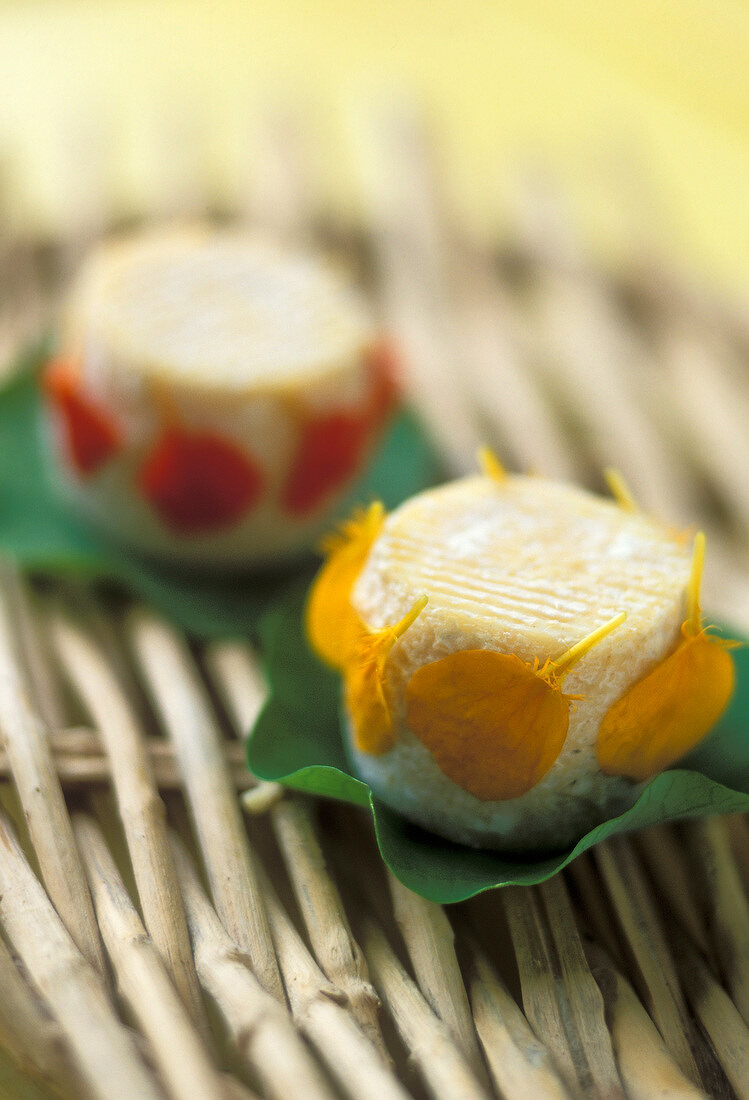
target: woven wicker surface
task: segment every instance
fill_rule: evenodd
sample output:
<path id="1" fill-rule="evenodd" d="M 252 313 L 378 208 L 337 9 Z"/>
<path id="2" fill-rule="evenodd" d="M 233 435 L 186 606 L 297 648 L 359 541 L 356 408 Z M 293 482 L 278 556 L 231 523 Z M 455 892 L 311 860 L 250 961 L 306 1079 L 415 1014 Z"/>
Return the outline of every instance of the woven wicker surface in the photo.
<path id="1" fill-rule="evenodd" d="M 264 695 L 255 653 L 240 643 L 198 648 L 150 612 L 72 588 L 28 583 L 6 566 L 0 587 L 0 990 L 0 1095 L 88 1097 L 405 1097 L 749 1097 L 749 827 L 744 819 L 712 819 L 607 842 L 542 887 L 505 889 L 444 911 L 386 877 L 363 814 L 331 804 L 317 804 L 253 781 L 244 768 L 239 732 L 248 729 Z M 509 467 L 533 468 L 600 487 L 600 467 L 617 465 L 642 505 L 680 524 L 700 523 L 709 533 L 705 607 L 749 632 L 749 440 L 746 435 L 749 311 L 672 276 L 634 245 L 631 268 L 606 274 L 578 248 L 553 198 L 529 191 L 513 236 L 498 255 L 461 235 L 440 205 L 426 154 L 413 132 L 400 126 L 381 129 L 382 163 L 393 166 L 370 185 L 370 231 L 356 238 L 329 224 L 321 235 L 304 209 L 254 198 L 252 215 L 292 239 L 324 239 L 345 253 L 378 299 L 383 320 L 403 350 L 407 387 L 456 473 L 472 468 L 477 443 L 490 442 Z M 48 318 L 82 241 L 50 248 L 9 243 L 2 265 L 5 357 Z M 274 179 L 296 161 L 274 152 Z M 285 193 L 304 194 L 294 179 Z"/>

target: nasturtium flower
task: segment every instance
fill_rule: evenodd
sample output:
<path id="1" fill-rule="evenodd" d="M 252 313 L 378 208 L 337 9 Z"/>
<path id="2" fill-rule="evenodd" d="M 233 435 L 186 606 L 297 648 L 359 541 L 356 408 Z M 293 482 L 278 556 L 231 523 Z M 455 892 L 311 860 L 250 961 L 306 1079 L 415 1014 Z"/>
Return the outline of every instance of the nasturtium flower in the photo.
<path id="1" fill-rule="evenodd" d="M 705 548 L 705 535 L 700 532 L 695 539 L 691 574 L 687 594 L 687 617 L 681 628 L 681 637 L 672 651 L 612 705 L 602 721 L 597 742 L 597 757 L 602 770 L 608 775 L 622 775 L 638 781 L 643 781 L 664 770 L 694 747 L 715 724 L 730 700 L 734 686 L 734 665 L 728 650 L 734 643 L 713 636 L 703 627 L 700 606 L 700 590 Z"/>
<path id="2" fill-rule="evenodd" d="M 625 620 L 622 612 L 579 642 L 555 661 L 526 663 L 516 655 L 481 649 L 460 651 L 420 667 L 411 678 L 406 689 L 407 725 L 430 751 L 439 767 L 454 783 L 481 800 L 490 801 L 518 798 L 534 787 L 550 769 L 563 747 L 568 731 L 570 706 L 575 698 L 562 692 L 562 679 L 589 650 Z"/>
<path id="3" fill-rule="evenodd" d="M 351 590 L 382 527 L 385 513 L 381 502 L 375 501 L 365 510 L 358 510 L 334 533 L 323 544 L 326 560 L 312 586 L 306 609 L 306 632 L 312 648 L 322 660 L 340 671 L 348 659 L 355 651 L 365 629 L 350 602 Z"/>

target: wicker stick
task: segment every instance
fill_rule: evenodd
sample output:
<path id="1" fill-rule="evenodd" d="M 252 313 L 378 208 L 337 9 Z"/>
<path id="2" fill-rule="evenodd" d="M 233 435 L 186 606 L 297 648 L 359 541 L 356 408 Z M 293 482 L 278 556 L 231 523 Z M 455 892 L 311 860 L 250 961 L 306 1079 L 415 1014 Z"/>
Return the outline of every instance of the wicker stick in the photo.
<path id="1" fill-rule="evenodd" d="M 709 939 L 695 901 L 693 881 L 684 858 L 684 850 L 673 829 L 666 826 L 658 826 L 643 831 L 635 837 L 636 846 L 657 888 L 693 940 L 706 955 L 712 954 Z"/>
<path id="2" fill-rule="evenodd" d="M 246 738 L 260 713 L 268 695 L 267 685 L 258 661 L 249 646 L 241 642 L 231 641 L 211 644 L 205 651 L 204 661 L 228 711 L 237 732 L 242 740 Z"/>
<path id="3" fill-rule="evenodd" d="M 472 257 L 466 263 L 457 310 L 468 381 L 477 405 L 502 444 L 509 447 L 512 458 L 522 468 L 542 471 L 546 476 L 575 481 L 580 475 L 580 462 L 566 441 L 549 401 L 524 361 L 512 327 L 521 323 L 517 307 L 497 282 L 489 259 Z"/>
<path id="4" fill-rule="evenodd" d="M 471 999 L 476 1026 L 497 1091 L 506 1100 L 526 1100 L 529 1096 L 541 1100 L 567 1100 L 569 1095 L 546 1048 L 534 1034 L 522 1012 L 499 978 L 475 940 L 469 940 L 472 974 L 470 982 Z"/>
<path id="5" fill-rule="evenodd" d="M 224 1073 L 222 1076 L 224 1100 L 260 1100 L 257 1094 L 229 1073 Z"/>
<path id="6" fill-rule="evenodd" d="M 601 993 L 588 967 L 563 877 L 558 875 L 542 885 L 540 891 L 564 989 L 572 1027 L 586 1065 L 586 1072 L 580 1074 L 586 1096 L 615 1097 L 624 1097 L 613 1054 L 610 1035 L 606 1026 Z M 570 1035 L 573 1059 L 576 1053 L 574 1040 Z"/>
<path id="7" fill-rule="evenodd" d="M 315 832 L 308 804 L 296 799 L 278 801 L 274 791 L 263 792 L 262 787 L 254 792 L 270 810 L 273 827 L 315 955 L 326 976 L 347 995 L 350 1012 L 364 1032 L 387 1059 L 387 1054 L 378 1023 L 379 1000 L 370 982 L 363 954 L 354 938 L 336 885 L 326 867 L 324 855 Z M 250 730 L 267 696 L 267 688 L 257 661 L 249 648 L 238 643 L 213 646 L 206 655 L 206 661 L 234 724 L 241 736 Z"/>
<path id="8" fill-rule="evenodd" d="M 733 383 L 712 340 L 707 340 L 690 322 L 682 320 L 661 331 L 658 343 L 663 363 L 667 370 L 670 400 L 682 419 L 680 436 L 692 449 L 694 459 L 716 483 L 730 507 L 744 534 L 749 533 L 749 483 L 743 474 L 749 455 L 745 429 L 746 407 L 744 388 Z"/>
<path id="9" fill-rule="evenodd" d="M 275 946 L 289 997 L 289 1002 L 295 1018 L 300 1022 L 309 1002 L 317 998 L 324 998 L 340 1006 L 345 1006 L 347 1002 L 346 994 L 325 976 L 281 903 L 269 874 L 263 865 L 258 865 L 258 872 L 261 885 L 266 901 L 269 920 Z"/>
<path id="10" fill-rule="evenodd" d="M 474 1024 L 464 982 L 455 952 L 453 929 L 442 907 L 421 897 L 409 890 L 388 871 L 388 879 L 396 922 L 403 937 L 418 984 L 429 1005 L 446 1026 L 458 1048 L 479 1080 L 483 1080 L 486 1072 L 479 1048 Z"/>
<path id="11" fill-rule="evenodd" d="M 88 785 L 98 785 L 111 782 L 111 766 L 98 734 L 90 730 L 73 728 L 50 734 L 50 742 L 55 770 L 62 786 L 79 788 Z M 159 789 L 172 790 L 181 788 L 181 779 L 172 744 L 154 738 L 150 738 L 144 742 L 155 784 Z M 234 787 L 239 791 L 260 795 L 260 788 L 244 763 L 244 752 L 241 746 L 227 742 L 226 754 Z M 7 754 L 0 750 L 0 779 L 10 778 L 12 774 Z"/>
<path id="12" fill-rule="evenodd" d="M 444 1023 L 434 1014 L 416 985 L 403 968 L 379 927 L 369 917 L 362 921 L 362 944 L 373 979 L 409 1052 L 410 1057 L 419 1070 L 432 1096 L 437 1100 L 486 1100 L 488 1094 L 476 1079 L 463 1057 L 454 1044 L 450 1033 Z"/>
<path id="13" fill-rule="evenodd" d="M 462 382 L 462 372 L 454 369 L 462 354 L 453 320 L 445 306 L 451 296 L 446 269 L 445 222 L 441 203 L 437 195 L 437 184 L 419 119 L 402 112 L 397 117 L 380 115 L 369 128 L 370 148 L 361 150 L 369 159 L 362 174 L 371 218 L 378 272 L 380 304 L 386 328 L 393 335 L 404 358 L 404 383 L 418 403 L 420 415 L 439 441 L 445 464 L 454 473 L 464 473 L 474 468 L 475 453 L 480 440 L 471 399 Z"/>
<path id="14" fill-rule="evenodd" d="M 138 720 L 114 673 L 100 649 L 86 632 L 61 614 L 55 614 L 51 624 L 52 636 L 64 670 L 94 719 L 107 752 L 119 814 L 127 840 L 129 853 L 146 927 L 180 995 L 193 1018 L 207 1034 L 207 1026 L 194 967 L 186 921 L 167 837 L 164 806 L 158 794 Z"/>
<path id="15" fill-rule="evenodd" d="M 285 795 L 285 791 L 282 785 L 278 783 L 265 781 L 258 781 L 251 788 L 244 791 L 241 796 L 240 803 L 244 812 L 251 816 L 262 816 L 275 806 Z"/>
<path id="16" fill-rule="evenodd" d="M 686 1078 L 669 1054 L 657 1029 L 629 983 L 612 964 L 603 950 L 596 945 L 588 944 L 585 949 L 591 969 L 604 998 L 606 1016 L 621 1077 L 629 1100 L 651 1100 L 655 1095 L 661 1100 L 707 1100 L 707 1095 Z"/>
<path id="17" fill-rule="evenodd" d="M 610 896 L 622 931 L 635 962 L 639 990 L 671 1054 L 684 1074 L 696 1084 L 701 1081 L 690 1044 L 690 1025 L 675 970 L 653 902 L 631 846 L 624 838 L 615 838 L 598 845 L 594 850 L 594 856 Z"/>
<path id="18" fill-rule="evenodd" d="M 55 666 L 53 648 L 48 633 L 43 627 L 38 600 L 27 579 L 14 572 L 12 576 L 14 601 L 14 625 L 37 712 L 54 739 L 56 732 L 64 727 L 66 718 L 65 707 L 62 695 L 60 679 Z"/>
<path id="19" fill-rule="evenodd" d="M 240 197 L 240 216 L 255 227 L 261 226 L 275 237 L 294 244 L 308 243 L 315 220 L 315 191 L 310 172 L 312 162 L 307 147 L 308 136 L 296 111 L 285 102 L 283 106 L 264 111 L 255 140 L 251 169 Z"/>
<path id="20" fill-rule="evenodd" d="M 745 891 L 749 895 L 749 821 L 745 815 L 736 814 L 728 816 L 724 819 L 726 828 L 731 839 L 731 846 L 733 854 Z"/>
<path id="21" fill-rule="evenodd" d="M 574 410 L 583 418 L 597 459 L 602 466 L 613 463 L 621 469 L 640 503 L 675 523 L 694 515 L 692 486 L 652 425 L 649 414 L 638 401 L 635 383 L 643 365 L 639 351 L 634 346 L 634 333 L 622 340 L 623 330 L 600 288 L 592 282 L 572 280 L 547 270 L 540 274 L 532 322 L 527 331 L 539 334 L 535 360 L 544 370 L 548 381 L 574 402 Z"/>
<path id="22" fill-rule="evenodd" d="M 722 1068 L 740 1100 L 749 1100 L 749 1031 L 737 1008 L 728 995 L 715 979 L 707 965 L 696 950 L 684 937 L 680 937 L 678 947 L 679 970 L 689 1003 L 711 1042 Z"/>
<path id="23" fill-rule="evenodd" d="M 405 1092 L 383 1060 L 380 1052 L 361 1031 L 346 1008 L 347 996 L 324 976 L 281 904 L 265 871 L 262 867 L 260 871 L 273 935 L 295 1021 L 314 1045 L 345 1092 L 354 1100 L 405 1100 Z"/>
<path id="24" fill-rule="evenodd" d="M 12 229 L 8 232 L 10 219 L 4 216 L 0 245 L 0 265 L 4 269 L 0 294 L 0 380 L 4 381 L 10 374 L 19 357 L 33 345 L 39 345 L 42 335 L 49 325 L 52 313 L 52 303 L 38 264 L 31 248 L 11 239 Z M 7 210 L 3 208 L 3 215 L 7 215 Z"/>
<path id="25" fill-rule="evenodd" d="M 221 1078 L 211 1063 L 183 1003 L 170 980 L 159 953 L 150 939 L 130 898 L 99 828 L 91 818 L 77 813 L 74 817 L 74 828 L 85 866 L 103 939 L 114 969 L 118 987 L 149 1043 L 167 1090 L 175 1100 L 192 1100 L 196 1096 L 220 1099 L 224 1090 Z"/>
<path id="26" fill-rule="evenodd" d="M 346 995 L 352 1014 L 365 1033 L 387 1058 L 377 1018 L 379 1001 L 368 977 L 365 960 L 352 934 L 338 890 L 325 865 L 325 861 L 306 805 L 298 801 L 279 802 L 280 791 L 277 784 L 265 783 L 252 792 L 252 804 L 243 798 L 243 806 L 251 812 L 270 810 L 274 832 L 279 843 L 313 949 L 326 975 Z M 249 647 L 239 642 L 213 645 L 206 653 L 206 663 L 240 738 L 247 737 L 267 697 L 267 687 L 258 663 Z"/>
<path id="27" fill-rule="evenodd" d="M 253 968 L 262 985 L 282 1002 L 284 994 L 249 842 L 236 797 L 230 782 L 223 753 L 221 733 L 186 646 L 170 627 L 149 613 L 141 612 L 131 617 L 129 625 L 135 653 L 163 723 L 175 747 L 216 908 L 230 936 L 252 959 Z"/>
<path id="28" fill-rule="evenodd" d="M 328 1099 L 330 1094 L 313 1060 L 285 1011 L 271 995 L 262 988 L 248 966 L 249 960 L 233 942 L 224 928 L 204 892 L 193 864 L 181 841 L 172 833 L 172 844 L 189 923 L 199 977 L 204 988 L 214 1001 L 227 1025 L 229 1033 L 243 1060 L 258 1074 L 270 1096 L 278 1100 L 297 1095 Z"/>
<path id="29" fill-rule="evenodd" d="M 100 735 L 96 730 L 81 726 L 72 726 L 53 731 L 50 736 L 50 742 L 55 756 L 64 756 L 106 758 Z M 179 768 L 173 745 L 169 742 L 157 737 L 142 737 L 143 744 L 154 767 L 162 767 L 167 775 L 167 768 Z M 227 761 L 233 768 L 239 769 L 245 765 L 245 752 L 241 745 L 229 741 L 225 742 L 225 753 Z"/>
<path id="30" fill-rule="evenodd" d="M 605 1025 L 601 995 L 587 967 L 568 897 L 561 878 L 557 877 L 540 890 L 513 888 L 502 893 L 519 971 L 525 1012 L 533 1029 L 548 1045 L 570 1090 L 576 1095 L 603 1097 L 623 1096 L 613 1057 L 610 1037 Z"/>
<path id="31" fill-rule="evenodd" d="M 696 857 L 695 868 L 703 880 L 708 927 L 716 949 L 722 971 L 735 1003 L 745 1022 L 749 1024 L 749 904 L 733 854 L 729 833 L 723 820 L 717 816 L 689 823 L 685 828 Z"/>
<path id="32" fill-rule="evenodd" d="M 281 801 L 271 809 L 271 820 L 314 953 L 325 974 L 346 995 L 350 1012 L 368 1038 L 387 1056 L 378 1021 L 379 999 L 371 984 L 363 954 L 352 933 L 338 889 L 326 867 L 325 858 L 314 830 L 309 803 L 294 798 Z"/>
<path id="33" fill-rule="evenodd" d="M 549 956 L 549 947 L 543 926 L 539 897 L 535 891 L 525 888 L 507 887 L 501 895 L 513 945 L 521 984 L 523 1010 L 537 1036 L 543 1037 L 570 1091 L 577 1096 L 581 1090 L 577 1068 L 566 1033 L 565 1020 L 557 995 L 557 985 Z"/>
<path id="34" fill-rule="evenodd" d="M 249 646 L 241 642 L 217 642 L 207 648 L 204 655 L 204 661 L 212 681 L 220 696 L 240 740 L 244 743 L 249 735 L 267 698 L 268 691 L 266 682 L 258 661 Z M 242 798 L 242 806 L 245 811 L 253 815 L 265 813 L 283 796 L 284 790 L 280 783 L 257 781 L 257 786 Z"/>
<path id="35" fill-rule="evenodd" d="M 745 633 L 749 630 L 749 574 L 746 567 L 746 544 L 729 542 L 725 532 L 705 519 L 703 514 L 702 528 L 706 532 L 710 549 L 707 562 L 703 588 L 705 603 L 715 615 L 736 626 Z"/>
<path id="36" fill-rule="evenodd" d="M 69 816 L 53 761 L 46 733 L 28 698 L 13 639 L 13 577 L 4 567 L 0 579 L 0 737 L 14 777 L 45 886 L 55 907 L 79 950 L 100 975 L 106 974 L 103 954 L 90 896 L 76 848 Z"/>
<path id="37" fill-rule="evenodd" d="M 86 1087 L 71 1059 L 63 1033 L 56 1021 L 45 1012 L 17 968 L 2 938 L 0 938 L 0 988 L 3 994 L 0 998 L 0 1045 L 10 1052 L 23 1072 L 39 1077 L 63 1096 L 75 1100 L 84 1094 Z"/>
<path id="38" fill-rule="evenodd" d="M 526 187 L 525 218 L 516 228 L 522 238 L 512 243 L 534 266 L 535 282 L 544 285 L 551 300 L 551 339 L 546 357 L 530 354 L 530 360 L 541 358 L 548 380 L 562 394 L 576 393 L 574 409 L 565 397 L 569 411 L 582 417 L 606 464 L 613 460 L 623 467 L 629 480 L 637 481 L 636 470 L 645 481 L 635 486 L 639 500 L 655 500 L 656 508 L 683 515 L 688 522 L 698 511 L 698 498 L 679 460 L 681 447 L 672 445 L 681 428 L 675 423 L 673 401 L 668 382 L 654 363 L 640 326 L 630 322 L 616 307 L 621 288 L 584 255 L 561 195 L 543 195 Z M 527 319 L 519 337 L 527 344 L 527 333 L 539 329 L 538 319 Z M 581 449 L 577 432 L 570 442 L 574 448 Z M 665 274 L 660 272 L 650 283 L 654 286 Z M 559 388 L 559 376 L 566 378 L 563 390 Z M 661 308 L 664 296 L 662 288 L 658 290 Z M 643 453 L 634 453 L 633 442 Z M 643 290 L 639 277 L 636 290 Z"/>
<path id="39" fill-rule="evenodd" d="M 749 318 L 744 297 L 731 294 L 717 293 L 696 278 L 685 277 L 683 272 L 677 273 L 668 267 L 665 257 L 646 256 L 641 248 L 641 254 L 631 259 L 626 268 L 618 274 L 624 285 L 635 294 L 646 297 L 650 313 L 667 323 L 675 317 L 685 317 L 713 336 L 717 329 L 723 329 L 730 340 L 745 344 L 749 336 Z"/>
<path id="40" fill-rule="evenodd" d="M 611 913 L 608 908 L 606 895 L 601 891 L 600 881 L 589 853 L 585 853 L 573 861 L 564 871 L 567 881 L 572 883 L 579 899 L 578 915 L 584 920 L 587 930 L 593 933 L 598 940 L 617 962 L 621 962 L 621 952 L 614 927 Z"/>
<path id="41" fill-rule="evenodd" d="M 353 1100 L 407 1100 L 408 1094 L 384 1060 L 381 1053 L 361 1031 L 346 1008 L 323 995 L 307 1003 L 297 1016 L 298 1024 L 325 1062 L 329 1071 L 335 1078 L 340 1089 Z"/>
<path id="42" fill-rule="evenodd" d="M 69 1043 L 82 1073 L 98 1100 L 157 1100 L 162 1094 L 155 1081 L 140 1059 L 132 1036 L 116 1016 L 106 994 L 103 982 L 78 950 L 28 863 L 6 818 L 0 814 L 0 922 L 23 961 L 31 980 L 50 1007 Z"/>

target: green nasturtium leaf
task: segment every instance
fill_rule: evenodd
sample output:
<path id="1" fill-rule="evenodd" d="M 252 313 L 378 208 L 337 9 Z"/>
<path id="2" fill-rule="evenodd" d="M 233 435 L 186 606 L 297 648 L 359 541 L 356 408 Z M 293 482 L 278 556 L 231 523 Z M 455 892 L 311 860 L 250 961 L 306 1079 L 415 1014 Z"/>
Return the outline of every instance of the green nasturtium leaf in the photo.
<path id="1" fill-rule="evenodd" d="M 414 892 L 438 903 L 458 902 L 486 890 L 505 885 L 529 885 L 547 880 L 588 848 L 615 834 L 687 817 L 749 810 L 749 647 L 735 650 L 737 685 L 732 702 L 716 728 L 679 766 L 654 778 L 630 810 L 599 825 L 584 836 L 574 848 L 537 859 L 519 858 L 451 843 L 404 820 L 376 798 L 365 783 L 355 777 L 346 755 L 340 724 L 340 696 L 338 676 L 320 663 L 308 648 L 303 632 L 304 586 L 297 583 L 260 622 L 260 633 L 271 692 L 250 739 L 248 754 L 250 768 L 261 778 L 279 781 L 292 788 L 371 808 L 380 852 L 395 876 Z"/>
<path id="2" fill-rule="evenodd" d="M 191 633 L 202 638 L 239 637 L 254 633 L 258 618 L 301 575 L 309 579 L 317 565 L 312 555 L 286 572 L 249 575 L 207 575 L 161 566 L 105 540 L 83 523 L 57 499 L 49 478 L 41 443 L 40 408 L 36 379 L 45 349 L 30 354 L 23 365 L 0 390 L 0 552 L 12 556 L 22 568 L 58 575 L 119 583 L 155 607 Z M 389 508 L 440 479 L 436 455 L 414 415 L 405 410 L 395 418 L 371 467 L 351 495 L 342 512 L 379 496 Z"/>

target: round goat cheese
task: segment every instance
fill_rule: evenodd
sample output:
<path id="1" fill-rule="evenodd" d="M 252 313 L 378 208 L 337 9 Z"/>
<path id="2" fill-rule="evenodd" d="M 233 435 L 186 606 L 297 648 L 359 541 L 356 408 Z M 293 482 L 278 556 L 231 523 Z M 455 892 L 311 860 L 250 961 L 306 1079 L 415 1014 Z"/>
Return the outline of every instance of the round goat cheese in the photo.
<path id="1" fill-rule="evenodd" d="M 501 472 L 499 476 L 473 476 L 418 495 L 385 518 L 377 505 L 347 524 L 317 579 L 308 605 L 307 628 L 314 649 L 343 673 L 348 748 L 356 771 L 383 801 L 418 824 L 458 842 L 519 852 L 566 847 L 595 825 L 631 806 L 650 777 L 670 766 L 702 738 L 723 711 L 733 687 L 733 664 L 725 644 L 702 628 L 698 598 L 705 539 L 699 534 L 693 544 L 650 517 L 569 485 Z"/>

